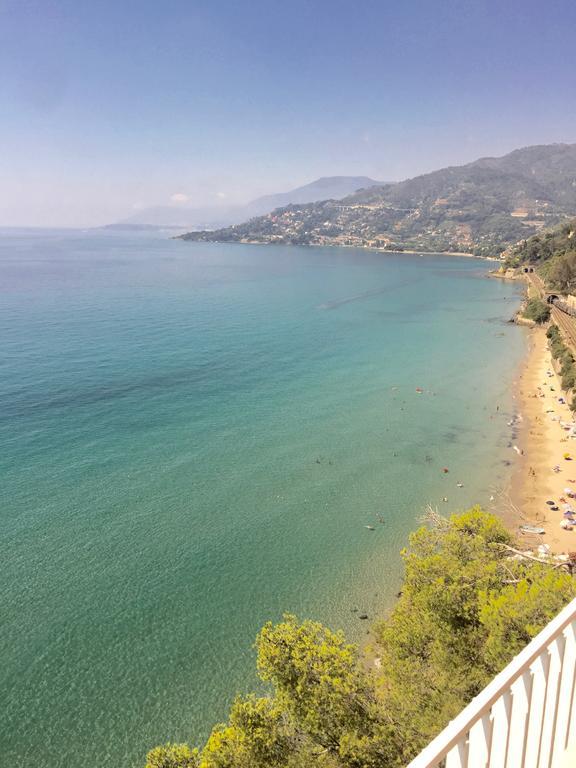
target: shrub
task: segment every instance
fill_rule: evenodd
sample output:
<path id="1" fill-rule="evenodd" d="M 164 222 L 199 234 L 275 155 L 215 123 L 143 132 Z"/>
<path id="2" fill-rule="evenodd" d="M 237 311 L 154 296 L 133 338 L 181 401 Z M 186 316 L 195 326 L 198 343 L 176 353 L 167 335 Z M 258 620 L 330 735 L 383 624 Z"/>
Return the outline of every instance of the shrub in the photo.
<path id="1" fill-rule="evenodd" d="M 572 364 L 566 372 L 562 374 L 561 385 L 563 390 L 567 390 L 572 389 L 576 386 L 576 367 Z"/>
<path id="2" fill-rule="evenodd" d="M 523 316 L 539 324 L 542 324 L 548 321 L 550 317 L 550 306 L 538 298 L 535 297 L 528 300 L 523 311 Z"/>
<path id="3" fill-rule="evenodd" d="M 574 367 L 574 359 L 571 353 L 568 351 L 559 357 L 559 361 L 561 365 L 561 371 L 560 369 L 561 376 L 566 376 Z"/>
<path id="4" fill-rule="evenodd" d="M 550 346 L 550 350 L 553 358 L 556 359 L 560 358 L 565 352 L 566 348 L 563 342 L 560 338 L 555 338 L 552 342 Z"/>
<path id="5" fill-rule="evenodd" d="M 146 768 L 198 768 L 199 764 L 199 755 L 198 750 L 192 749 L 186 744 L 169 744 L 162 746 L 156 747 L 149 752 L 147 756 Z"/>

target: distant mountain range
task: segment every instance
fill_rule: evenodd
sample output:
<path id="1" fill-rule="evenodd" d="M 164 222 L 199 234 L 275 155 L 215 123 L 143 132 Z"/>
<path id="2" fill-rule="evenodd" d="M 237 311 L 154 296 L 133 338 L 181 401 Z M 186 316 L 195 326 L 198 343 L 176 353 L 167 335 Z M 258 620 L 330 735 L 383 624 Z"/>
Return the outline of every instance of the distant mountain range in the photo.
<path id="1" fill-rule="evenodd" d="M 473 252 L 478 255 L 497 255 L 510 244 L 530 236 L 544 226 L 552 225 L 576 214 L 576 144 L 556 144 L 522 148 L 500 158 L 484 158 L 462 166 L 450 167 L 394 184 L 370 186 L 341 199 L 287 205 L 243 223 L 213 231 L 193 232 L 183 235 L 183 239 L 211 241 L 365 246 L 401 250 Z"/>
<path id="2" fill-rule="evenodd" d="M 362 189 L 386 185 L 387 182 L 379 182 L 365 176 L 335 176 L 319 178 L 315 181 L 286 193 L 280 193 L 261 197 L 248 204 L 247 208 L 251 216 L 256 216 L 268 213 L 277 208 L 293 204 L 305 204 L 330 199 L 341 199 Z"/>
<path id="3" fill-rule="evenodd" d="M 302 204 L 329 199 L 340 199 L 363 188 L 386 184 L 364 176 L 336 176 L 322 178 L 290 191 L 260 197 L 245 205 L 237 206 L 219 206 L 196 208 L 179 205 L 150 207 L 139 211 L 128 218 L 105 227 L 107 229 L 131 230 L 154 229 L 207 230 L 226 227 L 270 212 L 276 208 L 293 204 Z"/>

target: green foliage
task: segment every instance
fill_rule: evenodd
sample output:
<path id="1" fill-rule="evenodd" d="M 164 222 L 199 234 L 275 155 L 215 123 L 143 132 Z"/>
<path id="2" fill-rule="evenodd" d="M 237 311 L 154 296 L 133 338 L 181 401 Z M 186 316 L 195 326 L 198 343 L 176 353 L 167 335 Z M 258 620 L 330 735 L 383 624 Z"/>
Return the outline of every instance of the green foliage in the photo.
<path id="1" fill-rule="evenodd" d="M 318 736 L 326 746 L 337 744 L 342 729 L 351 723 L 359 729 L 363 728 L 366 714 L 370 708 L 370 692 L 366 685 L 366 680 L 360 676 L 356 667 L 355 647 L 346 644 L 342 633 L 334 633 L 316 622 L 309 621 L 299 624 L 294 616 L 285 616 L 284 621 L 276 626 L 269 623 L 263 628 L 257 640 L 258 658 L 258 668 L 262 678 L 273 683 L 278 693 L 297 721 L 308 731 Z"/>
<path id="2" fill-rule="evenodd" d="M 546 273 L 549 285 L 553 289 L 566 294 L 573 293 L 576 288 L 576 250 L 570 250 L 563 253 L 559 253 L 551 260 Z"/>
<path id="3" fill-rule="evenodd" d="M 520 242 L 506 252 L 506 266 L 513 267 L 528 264 L 535 266 L 552 289 L 567 293 L 575 287 L 576 267 L 575 237 L 576 227 L 576 220 L 564 222 L 550 230 L 541 232 Z"/>
<path id="4" fill-rule="evenodd" d="M 530 569 L 529 577 L 523 579 L 517 584 L 481 593 L 480 619 L 487 633 L 484 651 L 485 662 L 491 673 L 495 674 L 507 664 L 511 656 L 517 655 L 540 630 L 550 617 L 556 615 L 575 595 L 574 582 L 572 577 L 566 573 L 540 568 L 540 574 L 536 565 Z"/>
<path id="5" fill-rule="evenodd" d="M 273 684 L 279 701 L 291 715 L 298 727 L 317 743 L 334 754 L 339 754 L 344 765 L 364 765 L 357 760 L 359 755 L 365 753 L 368 742 L 376 760 L 384 758 L 376 746 L 384 726 L 371 681 L 358 666 L 356 647 L 346 643 L 342 632 L 334 633 L 317 622 L 307 621 L 300 624 L 294 616 L 287 615 L 279 625 L 266 624 L 257 639 L 258 667 L 262 679 Z"/>
<path id="6" fill-rule="evenodd" d="M 500 545 L 510 543 L 510 535 L 499 520 L 476 507 L 464 514 L 452 517 L 444 527 L 432 529 L 422 528 L 410 536 L 410 545 L 404 556 L 406 574 L 401 596 L 390 618 L 377 627 L 377 639 L 382 651 L 382 690 L 386 709 L 394 714 L 396 739 L 404 764 L 439 731 L 439 724 L 448 722 L 485 686 L 490 677 L 483 660 L 482 651 L 485 633 L 479 618 L 481 592 L 501 588 L 503 578 L 502 563 L 505 551 Z"/>
<path id="7" fill-rule="evenodd" d="M 186 744 L 167 744 L 155 748 L 150 751 L 147 756 L 146 768 L 198 768 L 200 764 L 198 749 L 192 749 Z"/>
<path id="8" fill-rule="evenodd" d="M 576 385 L 576 367 L 572 364 L 565 374 L 562 375 L 561 382 L 562 390 L 567 391 L 573 389 Z"/>
<path id="9" fill-rule="evenodd" d="M 394 735 L 399 765 L 404 765 L 487 684 L 490 680 L 576 593 L 571 577 L 556 572 L 536 564 L 511 560 L 506 546 L 511 542 L 510 536 L 498 519 L 475 508 L 463 514 L 451 517 L 447 524 L 430 530 L 423 527 L 410 537 L 410 546 L 404 554 L 406 577 L 401 596 L 390 618 L 377 627 L 377 638 L 382 654 L 380 689 L 383 705 L 394 720 Z M 497 602 L 501 596 L 506 609 L 498 614 Z M 512 579 L 518 579 L 518 584 L 506 584 Z"/>
<path id="10" fill-rule="evenodd" d="M 574 363 L 574 358 L 572 352 L 567 348 L 561 356 L 560 355 L 559 361 L 561 365 L 561 372 L 563 376 L 571 368 Z"/>
<path id="11" fill-rule="evenodd" d="M 539 324 L 547 322 L 550 317 L 550 306 L 539 298 L 534 297 L 528 300 L 522 314 L 527 318 Z"/>
<path id="12" fill-rule="evenodd" d="M 373 768 L 405 766 L 432 737 L 451 720 L 576 593 L 572 576 L 532 561 L 510 559 L 511 536 L 499 519 L 476 507 L 447 519 L 439 518 L 433 527 L 422 527 L 410 536 L 409 547 L 403 552 L 405 579 L 401 595 L 389 618 L 375 626 L 375 646 L 381 662 L 378 675 L 366 672 L 359 662 L 357 648 L 347 643 L 341 632 L 333 632 L 315 621 L 300 622 L 289 614 L 279 624 L 266 623 L 256 641 L 259 675 L 272 688 L 270 696 L 237 698 L 231 709 L 228 723 L 215 727 L 201 753 L 184 745 L 163 746 L 149 752 L 147 768 Z M 554 325 L 547 332 L 552 344 L 561 341 Z"/>
<path id="13" fill-rule="evenodd" d="M 202 753 L 201 768 L 273 768 L 285 766 L 287 757 L 295 750 L 295 732 L 289 718 L 275 699 L 250 696 L 244 699 L 237 697 L 231 708 L 229 725 L 217 726 L 212 732 Z"/>
<path id="14" fill-rule="evenodd" d="M 565 352 L 566 348 L 564 344 L 561 339 L 555 339 L 550 345 L 550 350 L 553 358 L 556 359 L 560 358 Z"/>
<path id="15" fill-rule="evenodd" d="M 566 391 L 573 390 L 576 386 L 576 362 L 572 353 L 564 342 L 557 326 L 551 325 L 546 334 L 549 340 L 549 345 L 552 357 L 560 362 L 561 387 Z M 576 409 L 571 405 L 572 410 Z M 576 402 L 576 396 L 573 401 Z"/>

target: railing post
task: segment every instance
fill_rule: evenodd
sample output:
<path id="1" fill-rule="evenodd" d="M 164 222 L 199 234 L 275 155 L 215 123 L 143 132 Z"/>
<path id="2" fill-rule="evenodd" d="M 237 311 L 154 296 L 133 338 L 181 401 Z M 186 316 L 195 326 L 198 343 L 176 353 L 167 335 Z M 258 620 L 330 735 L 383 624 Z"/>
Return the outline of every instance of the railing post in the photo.
<path id="1" fill-rule="evenodd" d="M 511 686 L 513 704 L 511 718 L 510 733 L 507 754 L 507 766 L 523 766 L 527 737 L 527 733 L 533 678 L 530 671 L 525 671 Z"/>
<path id="2" fill-rule="evenodd" d="M 467 740 L 463 740 L 450 750 L 446 758 L 446 768 L 465 768 L 468 764 L 468 744 Z"/>
<path id="3" fill-rule="evenodd" d="M 576 678 L 576 647 L 575 624 L 574 622 L 564 629 L 564 651 L 562 669 L 559 687 L 558 706 L 552 754 L 552 766 L 556 760 L 560 759 L 568 743 L 568 735 L 572 710 L 572 703 L 574 696 L 574 686 Z"/>
<path id="4" fill-rule="evenodd" d="M 504 693 L 494 704 L 492 708 L 492 717 L 493 725 L 492 742 L 490 754 L 490 768 L 505 768 L 511 728 L 511 718 L 513 698 L 511 691 Z"/>
<path id="5" fill-rule="evenodd" d="M 547 651 L 544 650 L 531 666 L 533 678 L 530 705 L 530 709 L 527 727 L 527 741 L 523 768 L 537 768 L 538 762 L 543 719 L 549 658 Z"/>
<path id="6" fill-rule="evenodd" d="M 561 675 L 565 641 L 563 635 L 561 635 L 551 642 L 548 648 L 549 660 L 544 715 L 540 745 L 539 766 L 543 768 L 550 768 L 550 764 L 557 711 L 560 676 Z"/>
<path id="7" fill-rule="evenodd" d="M 468 740 L 469 744 L 468 749 L 468 768 L 487 768 L 490 757 L 490 752 L 492 728 L 490 713 L 486 712 L 471 727 Z"/>

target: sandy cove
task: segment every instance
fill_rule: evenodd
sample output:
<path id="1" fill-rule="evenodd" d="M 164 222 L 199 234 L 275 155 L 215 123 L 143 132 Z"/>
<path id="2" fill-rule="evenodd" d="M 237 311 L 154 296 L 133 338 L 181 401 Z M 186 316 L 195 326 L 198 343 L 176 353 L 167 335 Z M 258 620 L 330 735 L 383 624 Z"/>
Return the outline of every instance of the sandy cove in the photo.
<path id="1" fill-rule="evenodd" d="M 546 542 L 555 553 L 576 551 L 576 527 L 571 531 L 564 530 L 559 526 L 563 518 L 564 503 L 571 503 L 576 510 L 576 501 L 567 497 L 564 489 L 571 488 L 576 494 L 576 439 L 570 438 L 560 422 L 573 423 L 573 415 L 567 404 L 558 401 L 563 395 L 559 377 L 554 371 L 544 328 L 534 328 L 530 332 L 530 349 L 516 388 L 515 397 L 519 417 L 517 446 L 522 452 L 513 471 L 510 490 L 513 512 L 505 514 L 507 521 L 516 526 L 523 523 L 535 524 L 545 529 L 545 535 L 533 535 L 521 536 L 526 546 L 535 546 Z M 552 499 L 560 509 L 553 512 L 546 503 Z M 570 461 L 564 458 L 566 452 L 574 458 Z M 554 472 L 555 465 L 561 470 Z"/>

